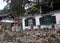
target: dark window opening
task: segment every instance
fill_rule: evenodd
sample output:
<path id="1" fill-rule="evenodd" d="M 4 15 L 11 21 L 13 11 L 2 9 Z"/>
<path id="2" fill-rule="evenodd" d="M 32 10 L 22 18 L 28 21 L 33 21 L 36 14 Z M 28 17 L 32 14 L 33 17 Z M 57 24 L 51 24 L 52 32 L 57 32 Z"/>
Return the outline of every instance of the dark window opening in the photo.
<path id="1" fill-rule="evenodd" d="M 41 25 L 45 25 L 56 24 L 56 20 L 55 16 L 45 16 L 41 18 L 40 19 L 40 23 Z"/>
<path id="2" fill-rule="evenodd" d="M 54 16 L 50 17 L 52 18 L 52 23 L 55 24 L 56 22 L 56 17 Z"/>
<path id="3" fill-rule="evenodd" d="M 0 21 L 2 18 L 3 17 L 0 17 Z"/>
<path id="4" fill-rule="evenodd" d="M 27 18 L 25 21 L 25 26 L 30 26 L 32 23 L 34 27 L 36 24 L 36 22 L 34 18 Z"/>

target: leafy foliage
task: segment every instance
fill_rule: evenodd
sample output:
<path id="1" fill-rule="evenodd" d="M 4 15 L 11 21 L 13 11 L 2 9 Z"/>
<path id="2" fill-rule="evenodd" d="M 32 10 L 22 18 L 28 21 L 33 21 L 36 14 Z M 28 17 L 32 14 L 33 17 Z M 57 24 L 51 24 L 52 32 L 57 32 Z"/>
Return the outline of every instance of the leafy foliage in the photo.
<path id="1" fill-rule="evenodd" d="M 8 25 L 6 24 L 8 23 L 4 23 L 4 25 L 2 25 L 2 29 L 6 30 Z"/>
<path id="2" fill-rule="evenodd" d="M 16 16 L 19 16 L 24 15 L 25 10 L 24 9 L 22 6 L 23 2 L 23 0 L 3 0 L 6 1 L 9 7 L 8 6 L 9 12 L 10 12 Z M 5 8 L 6 9 L 7 5 Z M 6 11 L 6 12 L 7 12 L 8 11 Z"/>
<path id="3" fill-rule="evenodd" d="M 6 1 L 8 3 L 7 6 L 5 6 L 5 8 L 4 8 L 4 13 L 7 13 L 8 12 L 8 13 L 10 12 L 13 13 L 15 16 L 21 16 L 24 15 L 25 12 L 25 10 L 24 10 L 24 6 L 28 0 L 3 0 L 3 1 Z M 40 3 L 39 0 L 37 0 L 38 1 L 37 3 L 37 6 L 34 6 L 33 7 L 28 9 L 28 13 L 34 13 L 37 12 L 39 10 L 39 6 L 42 6 L 44 4 L 50 8 L 52 8 L 52 3 L 57 3 L 57 2 L 60 2 L 59 0 L 57 1 L 56 0 L 42 0 L 42 2 Z M 22 5 L 23 5 L 23 8 Z M 38 6 L 38 7 L 37 7 Z"/>
<path id="4" fill-rule="evenodd" d="M 40 8 L 38 4 L 28 9 L 28 13 L 33 13 L 37 12 Z"/>

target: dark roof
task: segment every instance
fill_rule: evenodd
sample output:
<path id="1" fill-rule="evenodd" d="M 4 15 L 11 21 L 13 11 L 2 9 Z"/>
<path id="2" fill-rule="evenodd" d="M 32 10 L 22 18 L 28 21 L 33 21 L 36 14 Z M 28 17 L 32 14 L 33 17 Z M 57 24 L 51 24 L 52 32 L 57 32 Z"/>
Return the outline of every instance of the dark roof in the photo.
<path id="1" fill-rule="evenodd" d="M 35 15 L 31 14 L 30 15 L 28 14 L 29 15 L 20 16 L 19 19 L 31 17 L 40 16 L 50 15 L 54 15 L 56 13 L 60 13 L 60 10 L 55 10 L 57 11 L 52 11 L 48 13 L 44 14 L 33 14 Z"/>
<path id="2" fill-rule="evenodd" d="M 0 17 L 8 17 L 10 15 L 14 18 L 16 17 L 14 16 L 13 15 L 8 13 L 9 14 L 1 14 Z"/>

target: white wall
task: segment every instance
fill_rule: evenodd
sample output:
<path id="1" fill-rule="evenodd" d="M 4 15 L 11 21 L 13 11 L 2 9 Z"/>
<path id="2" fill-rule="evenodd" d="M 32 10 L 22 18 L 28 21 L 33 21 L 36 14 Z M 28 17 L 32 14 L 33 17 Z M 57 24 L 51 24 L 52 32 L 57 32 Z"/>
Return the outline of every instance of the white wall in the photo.
<path id="1" fill-rule="evenodd" d="M 26 28 L 30 29 L 30 26 L 25 26 L 25 21 L 26 17 L 23 17 L 22 20 L 23 30 L 28 29 Z"/>
<path id="2" fill-rule="evenodd" d="M 25 18 L 22 18 L 22 22 L 23 30 L 25 29 L 25 20 L 24 22 Z"/>
<path id="3" fill-rule="evenodd" d="M 35 16 L 36 22 L 36 26 L 39 25 L 40 25 L 40 23 L 39 18 L 42 16 L 39 15 L 37 16 Z"/>
<path id="4" fill-rule="evenodd" d="M 60 24 L 60 13 L 55 13 L 56 19 L 56 24 Z"/>
<path id="5" fill-rule="evenodd" d="M 54 13 L 54 16 L 56 16 L 56 23 L 55 28 L 56 28 L 60 27 L 60 25 L 59 26 L 56 24 L 60 24 L 60 17 L 60 13 Z M 39 26 L 40 24 L 39 18 L 43 16 L 37 15 L 36 17 L 35 15 L 36 24 L 37 25 L 33 27 L 36 29 L 38 28 L 38 24 Z M 30 29 L 30 26 L 25 26 L 25 19 L 28 17 L 26 17 L 22 18 L 22 20 L 23 30 L 27 28 L 28 29 Z M 52 28 L 51 27 L 51 25 L 47 26 L 48 25 L 42 25 L 41 28 L 46 27 Z M 56 27 L 56 25 L 57 25 L 57 26 Z"/>
<path id="6" fill-rule="evenodd" d="M 54 13 L 56 17 L 56 23 L 55 27 L 56 29 L 60 28 L 60 12 L 58 13 Z"/>
<path id="7" fill-rule="evenodd" d="M 39 16 L 35 16 L 36 26 L 33 27 L 36 29 L 39 28 L 37 26 L 40 25 L 39 18 L 42 16 L 37 15 Z M 22 18 L 22 20 L 23 30 L 27 28 L 30 29 L 30 26 L 25 26 L 25 19 L 28 17 L 26 17 Z"/>

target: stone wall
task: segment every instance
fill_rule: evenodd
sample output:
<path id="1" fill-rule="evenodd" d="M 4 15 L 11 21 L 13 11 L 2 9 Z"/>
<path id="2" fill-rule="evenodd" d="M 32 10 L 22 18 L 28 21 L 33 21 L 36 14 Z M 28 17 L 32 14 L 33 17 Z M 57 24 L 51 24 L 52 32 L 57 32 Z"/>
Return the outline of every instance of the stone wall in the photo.
<path id="1" fill-rule="evenodd" d="M 20 32 L 20 36 L 18 37 L 20 37 L 20 41 L 25 42 L 23 43 L 28 43 L 26 42 L 31 43 L 57 43 L 57 40 L 60 40 L 60 32 L 59 34 L 58 30 L 24 30 L 21 34 Z"/>

